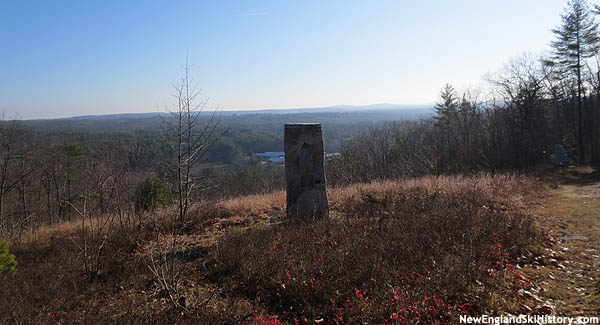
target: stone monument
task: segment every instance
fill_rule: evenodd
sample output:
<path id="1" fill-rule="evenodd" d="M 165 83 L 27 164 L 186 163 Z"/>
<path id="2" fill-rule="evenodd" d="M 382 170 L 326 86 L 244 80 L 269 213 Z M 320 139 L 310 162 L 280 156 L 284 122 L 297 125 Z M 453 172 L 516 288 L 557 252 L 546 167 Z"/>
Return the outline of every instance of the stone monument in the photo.
<path id="1" fill-rule="evenodd" d="M 285 165 L 287 210 L 287 216 L 292 218 L 309 219 L 328 217 L 328 203 L 324 170 L 324 151 L 321 125 L 317 123 L 299 123 L 295 124 L 285 124 L 284 137 Z"/>

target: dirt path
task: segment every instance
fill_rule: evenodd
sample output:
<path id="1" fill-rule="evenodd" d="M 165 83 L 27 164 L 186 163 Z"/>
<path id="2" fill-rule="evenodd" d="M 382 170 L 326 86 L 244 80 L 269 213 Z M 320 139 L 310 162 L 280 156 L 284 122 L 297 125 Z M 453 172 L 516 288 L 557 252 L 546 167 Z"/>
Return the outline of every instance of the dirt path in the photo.
<path id="1" fill-rule="evenodd" d="M 587 168 L 573 168 L 560 171 L 562 176 L 551 181 L 550 195 L 533 206 L 533 211 L 544 228 L 550 230 L 555 243 L 543 251 L 543 256 L 524 268 L 524 273 L 537 284 L 538 288 L 525 295 L 540 308 L 559 316 L 600 316 L 600 182 L 592 169 Z"/>

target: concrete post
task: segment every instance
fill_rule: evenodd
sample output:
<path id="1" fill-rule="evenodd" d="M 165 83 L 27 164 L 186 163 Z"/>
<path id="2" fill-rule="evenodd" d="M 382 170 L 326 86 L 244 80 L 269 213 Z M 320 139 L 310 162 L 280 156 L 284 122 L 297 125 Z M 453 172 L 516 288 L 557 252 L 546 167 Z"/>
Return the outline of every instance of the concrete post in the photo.
<path id="1" fill-rule="evenodd" d="M 284 141 L 287 206 L 287 217 L 306 219 L 328 217 L 328 205 L 324 169 L 324 151 L 321 125 L 317 123 L 299 123 L 297 124 L 285 124 Z"/>

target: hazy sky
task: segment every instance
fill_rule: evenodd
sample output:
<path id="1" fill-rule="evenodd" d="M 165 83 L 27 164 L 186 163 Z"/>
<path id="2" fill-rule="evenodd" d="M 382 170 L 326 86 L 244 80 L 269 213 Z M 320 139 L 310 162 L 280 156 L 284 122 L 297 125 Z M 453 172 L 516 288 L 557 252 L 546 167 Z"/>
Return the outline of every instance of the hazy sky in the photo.
<path id="1" fill-rule="evenodd" d="M 18 1 L 0 0 L 0 110 L 11 116 L 18 114 L 22 118 L 62 117 L 76 115 L 133 112 L 153 112 L 171 101 L 172 85 L 180 77 L 187 50 L 194 67 L 192 72 L 211 103 L 229 109 L 314 107 L 344 104 L 360 105 L 378 103 L 414 104 L 433 103 L 446 81 L 460 87 L 477 85 L 485 73 L 499 69 L 508 59 L 526 52 L 539 53 L 547 49 L 552 36 L 550 30 L 558 24 L 567 0 L 377 1 L 83 1 Z"/>

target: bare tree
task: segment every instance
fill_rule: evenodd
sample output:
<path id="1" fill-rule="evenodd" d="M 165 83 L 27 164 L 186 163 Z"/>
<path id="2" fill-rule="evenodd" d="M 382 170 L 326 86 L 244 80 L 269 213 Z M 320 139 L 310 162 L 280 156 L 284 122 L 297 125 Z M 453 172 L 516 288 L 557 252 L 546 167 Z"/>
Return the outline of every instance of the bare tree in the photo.
<path id="1" fill-rule="evenodd" d="M 164 120 L 168 127 L 170 136 L 174 139 L 173 150 L 175 154 L 175 161 L 169 163 L 170 168 L 175 171 L 176 182 L 175 191 L 178 209 L 178 220 L 181 224 L 185 221 L 193 192 L 198 188 L 197 177 L 193 176 L 195 167 L 206 159 L 212 146 L 216 143 L 222 134 L 217 134 L 220 120 L 220 111 L 218 107 L 208 114 L 203 114 L 207 109 L 208 99 L 200 100 L 200 90 L 190 75 L 192 66 L 187 59 L 184 68 L 184 74 L 179 83 L 174 86 L 177 105 L 175 109 L 170 111 L 170 118 Z"/>
<path id="2" fill-rule="evenodd" d="M 223 133 L 219 131 L 220 111 L 218 107 L 211 112 L 207 112 L 208 99 L 200 99 L 200 90 L 190 74 L 192 66 L 186 58 L 183 75 L 178 83 L 174 86 L 175 92 L 176 107 L 169 111 L 169 116 L 164 121 L 168 129 L 168 135 L 171 139 L 174 160 L 167 162 L 168 169 L 173 171 L 175 180 L 174 189 L 177 207 L 177 214 L 169 221 L 169 227 L 163 237 L 168 241 L 168 249 L 151 249 L 149 268 L 162 288 L 167 294 L 174 308 L 186 308 L 180 289 L 180 272 L 178 268 L 177 254 L 179 250 L 178 238 L 187 221 L 189 209 L 192 203 L 193 193 L 200 189 L 199 176 L 196 170 L 199 164 L 207 159 L 211 148 L 219 139 Z"/>
<path id="3" fill-rule="evenodd" d="M 91 193 L 87 193 L 81 198 L 83 199 L 82 208 L 78 209 L 74 204 L 69 201 L 64 201 L 79 215 L 80 224 L 78 238 L 72 238 L 73 242 L 77 245 L 80 253 L 80 258 L 84 268 L 85 274 L 89 280 L 94 280 L 100 274 L 103 261 L 103 256 L 106 246 L 109 232 L 112 225 L 111 217 L 103 217 L 98 213 L 91 211 L 90 203 Z"/>
<path id="4" fill-rule="evenodd" d="M 545 85 L 546 76 L 543 63 L 539 59 L 528 56 L 523 56 L 509 62 L 499 74 L 488 77 L 488 80 L 497 91 L 502 101 L 501 108 L 506 120 L 505 124 L 510 130 L 508 137 L 513 144 L 511 147 L 514 160 L 517 164 L 515 168 L 531 167 L 540 162 L 543 157 L 544 144 L 548 143 L 550 134 L 546 117 L 549 93 Z"/>
<path id="5" fill-rule="evenodd" d="M 17 120 L 7 121 L 2 116 L 0 119 L 0 231 L 7 231 L 14 228 L 16 220 L 8 220 L 6 213 L 7 208 L 6 203 L 8 196 L 11 191 L 16 190 L 21 180 L 19 171 L 23 165 L 23 161 L 25 158 L 24 149 L 22 143 L 26 131 L 22 124 Z"/>

